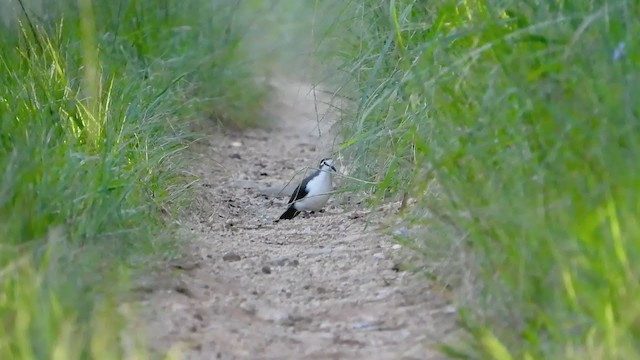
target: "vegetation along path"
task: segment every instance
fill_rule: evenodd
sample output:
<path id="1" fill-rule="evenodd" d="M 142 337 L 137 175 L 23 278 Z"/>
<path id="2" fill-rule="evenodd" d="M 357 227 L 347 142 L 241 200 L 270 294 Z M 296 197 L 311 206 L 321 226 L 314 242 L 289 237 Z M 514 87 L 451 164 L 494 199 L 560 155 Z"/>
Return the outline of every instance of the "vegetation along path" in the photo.
<path id="1" fill-rule="evenodd" d="M 329 131 L 331 115 L 328 96 L 313 92 L 309 85 L 280 79 L 272 84 L 277 93 L 267 112 L 273 121 L 269 128 L 227 132 L 211 125 L 205 128 L 206 138 L 192 147 L 192 172 L 200 178 L 195 199 L 183 221 L 182 232 L 189 240 L 190 258 L 174 266 L 181 269 L 178 276 L 168 277 L 164 274 L 147 280 L 143 304 L 146 314 L 145 325 L 154 349 L 162 353 L 179 344 L 185 359 L 436 359 L 441 357 L 434 345 L 452 331 L 454 320 L 453 308 L 420 277 L 393 267 L 403 251 L 390 238 L 376 231 L 376 224 L 395 210 L 389 207 L 375 209 L 366 214 L 345 196 L 331 198 L 325 213 L 272 223 L 284 210 L 293 185 L 302 179 L 301 167 L 315 166 L 320 159 L 330 154 L 333 137 Z M 291 185 L 284 187 L 297 174 Z"/>

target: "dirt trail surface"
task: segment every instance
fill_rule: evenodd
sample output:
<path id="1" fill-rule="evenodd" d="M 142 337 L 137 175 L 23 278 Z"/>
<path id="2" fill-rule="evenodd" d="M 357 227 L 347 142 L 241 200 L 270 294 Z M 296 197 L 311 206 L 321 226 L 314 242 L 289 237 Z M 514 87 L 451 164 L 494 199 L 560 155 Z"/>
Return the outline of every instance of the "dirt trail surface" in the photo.
<path id="1" fill-rule="evenodd" d="M 388 207 L 369 211 L 349 202 L 349 196 L 333 196 L 323 213 L 272 223 L 284 210 L 293 185 L 303 178 L 302 172 L 281 192 L 287 183 L 306 166 L 315 167 L 322 158 L 330 155 L 334 138 L 329 130 L 331 115 L 328 94 L 314 93 L 307 84 L 281 80 L 272 82 L 277 95 L 267 112 L 273 123 L 269 128 L 237 132 L 220 129 L 212 125 L 204 130 L 206 138 L 192 147 L 192 172 L 200 178 L 196 198 L 182 224 L 183 235 L 189 240 L 190 258 L 174 266 L 179 269 L 150 280 L 143 301 L 145 326 L 154 350 L 163 352 L 180 343 L 183 359 L 442 359 L 433 345 L 453 329 L 453 309 L 419 276 L 397 269 L 396 262 L 403 250 L 375 229 L 384 217 L 392 214 L 395 209 Z M 334 186 L 345 182 L 335 176 Z"/>

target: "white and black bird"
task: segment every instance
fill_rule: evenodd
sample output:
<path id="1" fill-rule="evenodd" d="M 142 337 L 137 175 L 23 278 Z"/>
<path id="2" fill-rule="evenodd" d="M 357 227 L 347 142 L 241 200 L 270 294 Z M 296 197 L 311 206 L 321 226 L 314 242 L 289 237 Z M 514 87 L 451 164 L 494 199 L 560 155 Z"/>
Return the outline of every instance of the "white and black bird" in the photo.
<path id="1" fill-rule="evenodd" d="M 289 207 L 277 220 L 286 219 L 292 219 L 297 216 L 300 212 L 305 211 L 313 212 L 321 210 L 326 204 L 333 188 L 332 179 L 332 173 L 337 171 L 331 158 L 325 158 L 320 161 L 319 168 L 312 174 L 304 179 L 297 187 L 294 191 L 288 203 Z"/>

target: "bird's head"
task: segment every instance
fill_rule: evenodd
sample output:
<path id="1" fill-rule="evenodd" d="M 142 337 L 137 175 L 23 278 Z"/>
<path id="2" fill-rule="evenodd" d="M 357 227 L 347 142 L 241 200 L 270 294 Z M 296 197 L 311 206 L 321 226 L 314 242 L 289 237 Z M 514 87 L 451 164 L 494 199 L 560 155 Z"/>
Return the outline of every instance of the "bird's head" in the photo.
<path id="1" fill-rule="evenodd" d="M 320 161 L 319 169 L 324 171 L 328 171 L 331 170 L 335 172 L 337 172 L 336 168 L 334 167 L 334 163 L 333 159 L 329 158 L 325 158 Z"/>

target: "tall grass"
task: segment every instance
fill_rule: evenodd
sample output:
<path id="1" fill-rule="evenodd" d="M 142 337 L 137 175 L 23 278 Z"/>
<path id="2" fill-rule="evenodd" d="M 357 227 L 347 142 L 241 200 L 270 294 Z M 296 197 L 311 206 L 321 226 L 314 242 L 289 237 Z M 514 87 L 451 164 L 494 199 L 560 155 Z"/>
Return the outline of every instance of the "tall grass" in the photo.
<path id="1" fill-rule="evenodd" d="M 169 255 L 170 217 L 179 213 L 186 189 L 179 156 L 187 138 L 186 126 L 191 119 L 211 117 L 236 126 L 255 125 L 267 87 L 255 81 L 254 63 L 247 61 L 245 30 L 251 17 L 233 1 L 95 1 L 87 0 L 50 2 L 7 0 L 0 2 L 0 107 L 0 248 L 0 359 L 145 358 L 144 350 L 122 333 L 126 317 L 119 305 L 131 268 L 138 268 L 157 257 Z"/>
<path id="2" fill-rule="evenodd" d="M 448 349 L 461 358 L 526 359 L 627 359 L 640 357 L 639 253 L 640 173 L 635 169 L 640 161 L 639 106 L 634 97 L 640 89 L 638 66 L 640 54 L 636 39 L 640 25 L 638 3 L 626 1 L 470 1 L 364 0 L 352 3 L 354 44 L 348 53 L 356 57 L 350 68 L 358 102 L 357 113 L 342 124 L 347 140 L 343 147 L 359 165 L 359 175 L 377 181 L 380 194 L 395 194 L 406 191 L 418 200 L 418 209 L 405 214 L 407 222 L 425 226 L 423 233 L 406 239 L 429 259 L 431 274 L 447 282 L 471 273 L 475 288 L 463 303 L 467 308 L 462 319 L 471 337 L 470 346 Z"/>

